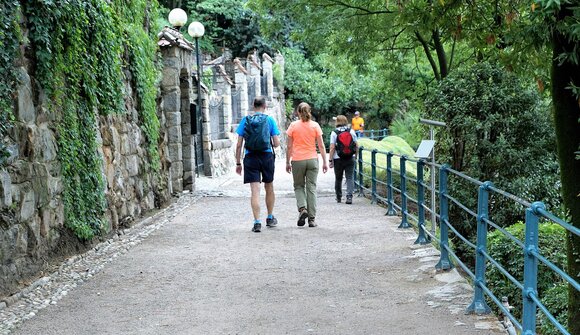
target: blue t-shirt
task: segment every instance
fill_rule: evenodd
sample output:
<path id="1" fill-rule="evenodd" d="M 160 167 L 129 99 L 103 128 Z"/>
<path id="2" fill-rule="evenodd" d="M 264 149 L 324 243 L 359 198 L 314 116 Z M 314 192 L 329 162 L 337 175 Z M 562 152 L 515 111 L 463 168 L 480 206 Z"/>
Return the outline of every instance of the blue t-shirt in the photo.
<path id="1" fill-rule="evenodd" d="M 280 132 L 274 119 L 270 116 L 269 117 L 268 115 L 267 120 L 270 130 L 270 136 L 276 136 L 280 135 Z M 236 133 L 240 136 L 245 137 L 245 131 L 246 117 L 245 117 L 241 119 L 241 120 L 236 131 Z M 266 152 L 272 152 L 271 148 L 265 151 Z M 258 112 L 254 114 L 257 115 L 262 113 Z M 246 150 L 245 150 L 246 154 L 250 151 Z"/>

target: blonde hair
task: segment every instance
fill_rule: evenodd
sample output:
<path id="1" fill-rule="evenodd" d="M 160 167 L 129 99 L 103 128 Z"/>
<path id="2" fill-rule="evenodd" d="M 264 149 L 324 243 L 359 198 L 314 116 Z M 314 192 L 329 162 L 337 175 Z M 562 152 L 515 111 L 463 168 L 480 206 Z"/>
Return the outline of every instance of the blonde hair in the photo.
<path id="1" fill-rule="evenodd" d="M 346 116 L 342 115 L 338 115 L 336 118 L 336 126 L 346 126 L 348 124 L 348 120 L 347 120 Z"/>
<path id="2" fill-rule="evenodd" d="M 312 117 L 311 114 L 311 108 L 309 104 L 304 102 L 301 102 L 297 107 L 297 112 L 301 120 L 304 122 L 310 121 Z"/>

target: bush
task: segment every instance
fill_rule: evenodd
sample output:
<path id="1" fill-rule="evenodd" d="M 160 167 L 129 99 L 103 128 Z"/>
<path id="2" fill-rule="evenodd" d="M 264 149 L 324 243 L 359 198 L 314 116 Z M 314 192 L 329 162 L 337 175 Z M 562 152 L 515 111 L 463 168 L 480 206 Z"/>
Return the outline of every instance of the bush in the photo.
<path id="1" fill-rule="evenodd" d="M 567 309 L 568 303 L 566 291 L 568 285 L 559 275 L 540 262 L 538 270 L 538 296 L 548 309 L 562 324 L 566 326 Z M 491 256 L 519 281 L 523 283 L 523 250 L 501 232 L 496 230 L 489 234 L 488 251 Z M 566 230 L 556 223 L 546 223 L 539 226 L 539 249 L 541 254 L 561 269 L 565 269 L 566 263 L 566 252 L 565 248 Z M 515 307 L 512 312 L 517 319 L 521 318 L 522 304 L 522 292 L 496 268 L 493 266 L 488 268 L 486 275 L 487 285 L 494 294 L 499 298 L 507 296 L 511 305 Z M 538 311 L 538 327 L 542 330 L 541 334 L 560 334 L 542 313 Z M 525 223 L 519 222 L 505 229 L 522 242 L 525 236 Z M 502 314 L 494 303 L 489 304 L 498 314 Z"/>
<path id="2" fill-rule="evenodd" d="M 416 110 L 408 113 L 401 117 L 395 118 L 391 124 L 389 128 L 390 134 L 403 138 L 411 147 L 416 149 L 419 145 L 422 139 L 426 137 L 427 132 L 425 128 L 420 125 L 419 120 L 419 114 Z"/>
<path id="3" fill-rule="evenodd" d="M 455 71 L 445 79 L 430 93 L 425 103 L 428 118 L 446 122 L 447 127 L 437 133 L 439 162 L 449 162 L 453 168 L 481 181 L 491 180 L 496 187 L 507 191 L 528 201 L 541 200 L 552 210 L 558 208 L 560 201 L 559 193 L 560 187 L 554 132 L 548 107 L 540 98 L 535 89 L 526 86 L 513 74 L 498 66 L 487 63 L 481 63 L 461 71 Z M 493 195 L 490 199 L 489 217 L 500 226 L 507 226 L 522 219 L 524 212 L 522 207 L 512 200 L 502 196 Z M 457 178 L 449 178 L 449 193 L 470 209 L 475 209 L 477 202 L 476 190 Z M 475 224 L 470 216 L 456 207 L 450 207 L 450 220 L 462 235 L 473 240 L 475 233 Z M 458 253 L 466 262 L 471 263 L 465 244 L 458 243 Z"/>

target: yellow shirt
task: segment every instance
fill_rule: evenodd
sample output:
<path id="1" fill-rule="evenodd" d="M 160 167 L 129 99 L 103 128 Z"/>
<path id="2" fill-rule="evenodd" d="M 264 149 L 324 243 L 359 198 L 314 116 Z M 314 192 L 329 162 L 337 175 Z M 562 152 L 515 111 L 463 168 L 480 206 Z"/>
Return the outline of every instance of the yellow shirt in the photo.
<path id="1" fill-rule="evenodd" d="M 351 119 L 352 128 L 353 130 L 358 131 L 363 129 L 364 127 L 364 119 L 361 117 L 355 117 Z"/>

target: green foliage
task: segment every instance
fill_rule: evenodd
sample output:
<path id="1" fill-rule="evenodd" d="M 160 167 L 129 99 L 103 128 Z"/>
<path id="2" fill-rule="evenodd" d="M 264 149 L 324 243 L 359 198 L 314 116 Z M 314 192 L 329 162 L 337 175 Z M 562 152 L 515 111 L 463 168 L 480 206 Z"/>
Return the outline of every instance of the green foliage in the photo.
<path id="1" fill-rule="evenodd" d="M 231 49 L 234 57 L 246 57 L 249 52 L 257 48 L 260 53 L 265 52 L 272 54 L 274 50 L 268 40 L 264 39 L 260 32 L 260 27 L 258 23 L 259 16 L 253 11 L 246 7 L 246 0 L 193 0 L 181 1 L 161 0 L 160 4 L 166 8 L 161 12 L 165 15 L 162 19 L 163 22 L 170 9 L 179 7 L 186 11 L 188 15 L 188 23 L 195 21 L 201 22 L 204 26 L 206 31 L 204 36 L 200 41 L 201 47 L 204 51 L 215 54 L 221 53 L 221 48 L 226 47 Z M 186 38 L 190 38 L 186 33 Z"/>
<path id="2" fill-rule="evenodd" d="M 420 116 L 418 110 L 414 110 L 401 115 L 397 115 L 394 119 L 389 128 L 389 133 L 396 136 L 403 138 L 410 146 L 416 149 L 419 145 L 422 139 L 426 138 L 425 134 L 428 132 L 425 129 L 419 122 Z"/>
<path id="3" fill-rule="evenodd" d="M 99 115 L 126 113 L 123 97 L 124 60 L 128 61 L 128 66 L 134 77 L 142 128 L 147 138 L 149 155 L 154 169 L 159 169 L 159 156 L 156 149 L 159 133 L 159 122 L 156 115 L 156 83 L 158 72 L 154 64 L 156 45 L 146 31 L 150 24 L 149 19 L 156 7 L 155 1 L 143 0 L 134 1 L 118 0 L 107 2 L 96 0 L 87 1 L 75 0 L 31 0 L 22 4 L 23 12 L 27 18 L 30 42 L 36 67 L 35 77 L 49 96 L 51 112 L 63 117 L 57 121 L 57 140 L 64 184 L 63 199 L 65 207 L 66 224 L 80 239 L 90 239 L 103 230 L 102 217 L 105 209 L 104 182 L 101 170 L 102 163 L 98 154 L 97 131 L 96 121 Z M 124 57 L 126 44 L 128 56 Z"/>
<path id="4" fill-rule="evenodd" d="M 541 263 L 538 270 L 538 292 L 540 299 L 562 324 L 566 327 L 566 317 L 568 302 L 566 291 L 567 285 L 561 277 L 546 266 Z M 496 260 L 513 276 L 519 281 L 523 282 L 523 250 L 501 232 L 495 229 L 488 236 L 488 253 Z M 541 254 L 561 269 L 565 269 L 566 259 L 565 245 L 566 241 L 566 230 L 556 223 L 545 223 L 539 225 L 539 249 Z M 500 298 L 504 296 L 508 297 L 510 304 L 515 307 L 512 311 L 516 318 L 520 318 L 522 309 L 522 292 L 494 266 L 488 268 L 486 275 L 487 285 L 496 296 Z M 560 334 L 542 313 L 538 311 L 539 321 L 539 328 L 542 329 L 542 334 Z M 519 222 L 505 229 L 522 242 L 525 236 L 525 223 Z M 497 313 L 501 313 L 494 304 L 490 303 Z"/>
<path id="5" fill-rule="evenodd" d="M 5 159 L 9 155 L 6 149 L 5 139 L 11 126 L 13 115 L 13 95 L 18 78 L 13 63 L 18 54 L 21 37 L 21 33 L 19 24 L 20 16 L 20 2 L 13 0 L 11 1 L 5 1 L 0 4 L 0 73 L 2 73 L 2 77 L 0 81 L 0 167 Z"/>
<path id="6" fill-rule="evenodd" d="M 551 208 L 557 208 L 560 202 L 559 193 L 558 168 L 555 156 L 555 140 L 547 108 L 534 90 L 527 88 L 512 74 L 499 67 L 484 62 L 463 71 L 452 74 L 438 85 L 426 99 L 425 106 L 429 118 L 447 123 L 446 130 L 438 133 L 438 151 L 439 161 L 450 162 L 453 168 L 481 181 L 491 180 L 495 186 L 525 199 L 545 201 Z M 490 215 L 493 221 L 501 225 L 508 225 L 522 217 L 523 209 L 510 199 L 498 196 L 490 200 Z M 457 178 L 451 178 L 450 185 L 452 195 L 473 210 L 476 204 L 475 190 L 453 182 Z M 461 216 L 454 216 L 454 223 L 460 224 L 468 222 Z M 461 231 L 469 234 L 473 233 L 471 225 L 466 225 Z"/>
<path id="7" fill-rule="evenodd" d="M 157 81 L 159 74 L 159 70 L 155 67 L 156 55 L 156 47 L 153 39 L 140 26 L 134 25 L 126 25 L 127 37 L 129 40 L 130 68 L 133 75 L 139 104 L 138 109 L 140 115 L 141 127 L 148 141 L 147 149 L 152 165 L 153 170 L 158 171 L 160 168 L 160 159 L 157 144 L 158 146 L 160 124 L 157 115 L 156 96 L 157 98 Z"/>

